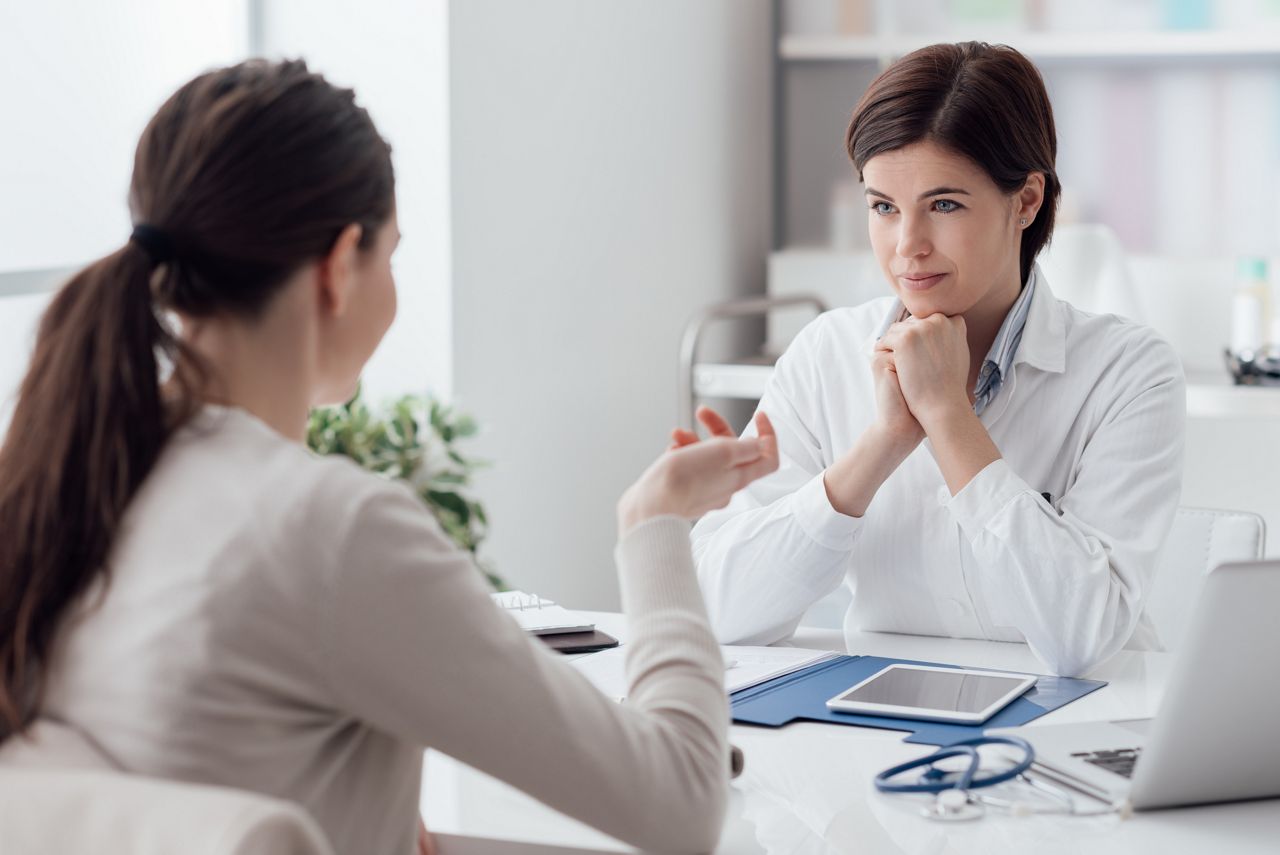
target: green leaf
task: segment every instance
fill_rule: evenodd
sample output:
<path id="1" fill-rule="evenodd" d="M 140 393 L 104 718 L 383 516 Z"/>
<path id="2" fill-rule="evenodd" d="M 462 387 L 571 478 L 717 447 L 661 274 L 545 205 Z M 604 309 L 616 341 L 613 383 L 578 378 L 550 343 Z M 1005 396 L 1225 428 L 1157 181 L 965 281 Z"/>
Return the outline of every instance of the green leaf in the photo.
<path id="1" fill-rule="evenodd" d="M 453 425 L 456 437 L 463 438 L 474 436 L 477 432 L 477 425 L 473 418 L 467 415 L 460 415 Z"/>
<path id="2" fill-rule="evenodd" d="M 474 418 L 457 412 L 433 396 L 404 395 L 376 410 L 369 407 L 358 393 L 341 405 L 316 409 L 309 416 L 306 433 L 307 446 L 316 453 L 345 455 L 367 470 L 385 477 L 405 480 L 416 486 L 426 508 L 436 517 L 445 533 L 462 549 L 474 555 L 486 536 L 489 522 L 482 503 L 468 493 L 472 472 L 488 462 L 469 458 L 454 445 L 458 440 L 473 436 L 479 431 Z M 477 558 L 477 567 L 496 588 L 505 589 L 505 584 L 487 564 Z"/>
<path id="3" fill-rule="evenodd" d="M 471 511 L 467 502 L 457 493 L 433 490 L 428 490 L 427 496 L 429 501 L 453 513 L 464 523 L 471 517 Z"/>

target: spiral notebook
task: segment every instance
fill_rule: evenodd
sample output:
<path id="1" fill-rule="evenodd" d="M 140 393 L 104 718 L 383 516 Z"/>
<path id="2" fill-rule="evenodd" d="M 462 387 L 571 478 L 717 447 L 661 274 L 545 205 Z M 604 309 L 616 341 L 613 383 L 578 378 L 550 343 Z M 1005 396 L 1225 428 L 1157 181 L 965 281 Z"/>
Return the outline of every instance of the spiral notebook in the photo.
<path id="1" fill-rule="evenodd" d="M 533 635 L 546 635 L 567 633 L 590 632 L 596 625 L 582 615 L 572 612 L 549 600 L 521 591 L 492 592 L 491 597 L 497 605 L 506 610 L 524 630 Z"/>

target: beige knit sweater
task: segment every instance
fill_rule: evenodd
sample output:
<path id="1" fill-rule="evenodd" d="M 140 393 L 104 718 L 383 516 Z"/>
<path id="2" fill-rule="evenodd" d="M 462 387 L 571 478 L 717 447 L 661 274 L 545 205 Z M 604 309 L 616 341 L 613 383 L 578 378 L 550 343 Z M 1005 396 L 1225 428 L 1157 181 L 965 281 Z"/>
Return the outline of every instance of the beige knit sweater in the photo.
<path id="1" fill-rule="evenodd" d="M 662 850 L 710 850 L 719 834 L 727 795 L 727 712 L 719 650 L 710 633 L 694 575 L 686 523 L 673 517 L 648 521 L 627 535 L 616 552 L 629 628 L 630 701 L 616 706 L 490 603 L 482 578 L 407 488 L 364 472 L 346 460 L 316 457 L 241 410 L 211 407 L 173 439 L 130 507 L 112 555 L 112 580 L 67 627 L 43 713 L 76 727 L 118 767 L 151 775 L 239 787 L 293 800 L 309 810 L 341 853 L 409 853 L 414 849 L 423 747 L 437 749 L 514 785 L 552 806 L 635 845 Z"/>

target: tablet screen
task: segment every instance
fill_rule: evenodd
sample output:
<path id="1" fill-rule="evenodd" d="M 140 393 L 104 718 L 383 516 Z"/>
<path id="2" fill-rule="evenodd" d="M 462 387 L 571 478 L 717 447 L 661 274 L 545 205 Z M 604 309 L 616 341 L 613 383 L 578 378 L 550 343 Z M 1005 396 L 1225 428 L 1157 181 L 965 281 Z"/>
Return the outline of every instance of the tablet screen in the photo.
<path id="1" fill-rule="evenodd" d="M 835 700 L 970 713 L 979 713 L 1018 687 L 1023 678 L 949 671 L 945 669 L 935 670 L 921 670 L 891 667 L 882 672 L 872 680 L 841 695 Z"/>

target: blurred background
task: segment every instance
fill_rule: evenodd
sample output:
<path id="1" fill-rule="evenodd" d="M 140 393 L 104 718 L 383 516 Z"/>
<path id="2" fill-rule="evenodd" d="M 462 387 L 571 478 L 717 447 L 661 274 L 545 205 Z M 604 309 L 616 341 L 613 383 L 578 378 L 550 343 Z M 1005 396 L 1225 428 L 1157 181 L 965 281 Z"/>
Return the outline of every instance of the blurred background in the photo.
<path id="1" fill-rule="evenodd" d="M 614 608 L 619 604 L 612 557 L 616 498 L 661 449 L 696 400 L 716 404 L 743 425 L 778 353 L 817 307 L 853 304 L 886 293 L 868 253 L 865 204 L 842 145 L 849 113 L 870 81 L 893 59 L 930 42 L 978 39 L 1017 46 L 1041 67 L 1055 108 L 1064 196 L 1059 231 L 1043 262 L 1054 292 L 1091 311 L 1113 311 L 1153 325 L 1173 343 L 1188 370 L 1188 453 L 1183 504 L 1255 510 L 1280 534 L 1280 388 L 1234 384 L 1223 357 L 1228 347 L 1265 367 L 1280 330 L 1280 0 L 369 0 L 0 0 L 0 97 L 8 107 L 0 141 L 0 393 L 8 413 L 43 305 L 68 272 L 122 245 L 130 230 L 125 198 L 135 142 L 149 117 L 172 90 L 203 69 L 255 56 L 302 57 L 336 83 L 353 86 L 394 148 L 402 244 L 394 262 L 401 302 L 397 321 L 365 374 L 365 393 L 373 400 L 429 390 L 475 416 L 481 430 L 469 449 L 491 463 L 473 485 L 492 523 L 483 554 L 510 584 L 582 608 Z"/>

